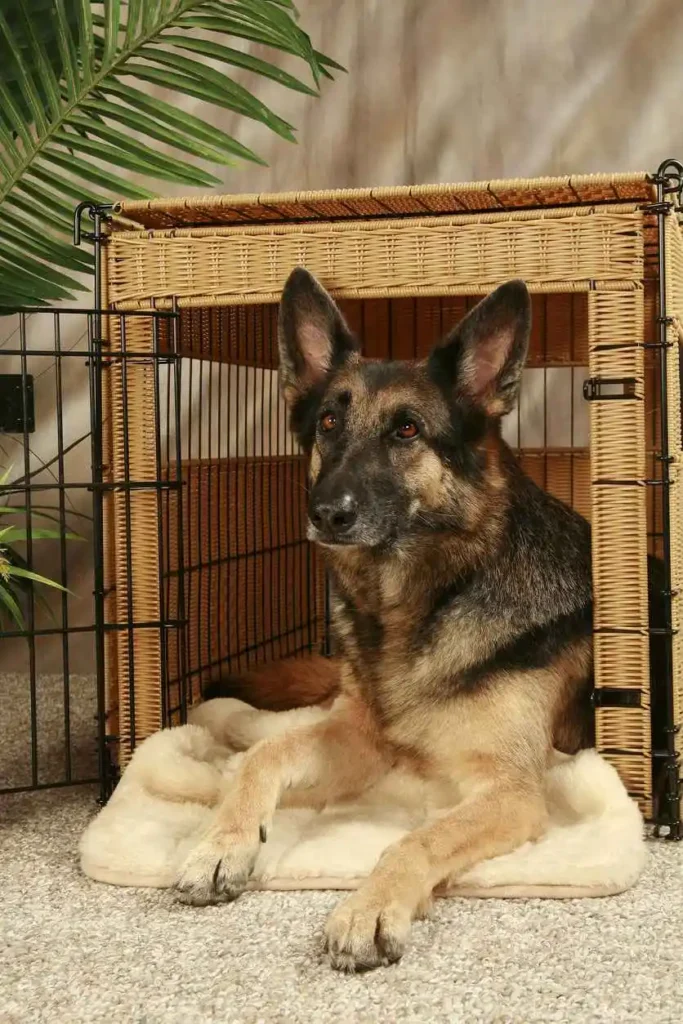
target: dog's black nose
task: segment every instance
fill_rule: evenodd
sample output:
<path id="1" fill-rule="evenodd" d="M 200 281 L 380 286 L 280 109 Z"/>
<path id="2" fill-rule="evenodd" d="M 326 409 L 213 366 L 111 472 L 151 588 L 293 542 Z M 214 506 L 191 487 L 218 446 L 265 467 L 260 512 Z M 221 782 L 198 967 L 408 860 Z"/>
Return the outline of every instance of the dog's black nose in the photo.
<path id="1" fill-rule="evenodd" d="M 346 491 L 333 498 L 323 498 L 312 501 L 309 513 L 312 523 L 320 530 L 331 535 L 340 536 L 348 532 L 356 522 L 358 511 L 357 501 L 351 493 Z"/>

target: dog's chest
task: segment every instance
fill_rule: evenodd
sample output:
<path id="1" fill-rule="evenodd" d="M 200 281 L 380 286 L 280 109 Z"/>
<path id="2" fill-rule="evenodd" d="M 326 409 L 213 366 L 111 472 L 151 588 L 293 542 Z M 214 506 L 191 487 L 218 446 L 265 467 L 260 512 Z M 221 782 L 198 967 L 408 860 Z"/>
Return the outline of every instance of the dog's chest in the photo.
<path id="1" fill-rule="evenodd" d="M 376 689 L 379 683 L 394 688 L 401 684 L 414 691 L 425 683 L 437 684 L 440 678 L 452 677 L 461 669 L 489 653 L 491 631 L 471 600 L 450 596 L 447 609 L 439 601 L 441 591 L 430 583 L 429 577 L 413 573 L 410 577 L 395 568 L 381 570 L 371 567 L 347 575 L 334 591 L 332 607 L 333 621 L 340 653 L 347 658 L 358 673 L 371 680 Z"/>

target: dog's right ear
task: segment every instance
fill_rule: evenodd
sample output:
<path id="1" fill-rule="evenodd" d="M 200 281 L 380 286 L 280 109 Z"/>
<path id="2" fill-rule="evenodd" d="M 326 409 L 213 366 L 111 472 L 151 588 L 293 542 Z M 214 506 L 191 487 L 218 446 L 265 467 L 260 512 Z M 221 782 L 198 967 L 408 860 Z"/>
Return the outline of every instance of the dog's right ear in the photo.
<path id="1" fill-rule="evenodd" d="M 512 280 L 500 286 L 479 302 L 442 342 L 431 352 L 428 362 L 430 373 L 451 398 L 464 398 L 493 418 L 499 418 L 511 411 L 518 396 L 522 372 L 526 361 L 531 325 L 531 302 L 527 286 L 521 280 Z"/>
<path id="2" fill-rule="evenodd" d="M 300 266 L 290 274 L 284 287 L 280 304 L 278 330 L 280 361 L 280 383 L 286 401 L 291 404 L 297 402 L 320 384 L 331 370 L 339 367 L 351 356 L 359 351 L 359 346 L 346 324 L 335 302 L 313 275 Z"/>

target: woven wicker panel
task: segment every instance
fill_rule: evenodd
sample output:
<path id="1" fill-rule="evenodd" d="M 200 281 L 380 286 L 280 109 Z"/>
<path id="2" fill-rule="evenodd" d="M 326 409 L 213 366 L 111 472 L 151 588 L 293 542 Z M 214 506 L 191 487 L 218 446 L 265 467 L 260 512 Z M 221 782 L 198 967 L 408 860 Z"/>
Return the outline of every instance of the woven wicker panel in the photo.
<path id="1" fill-rule="evenodd" d="M 334 190 L 325 192 L 297 192 L 273 194 L 197 197 L 185 199 L 160 199 L 148 201 L 124 201 L 118 204 L 119 224 L 124 227 L 131 220 L 147 228 L 162 228 L 204 224 L 229 224 L 250 221 L 280 221 L 390 216 L 398 214 L 423 214 L 428 211 L 445 213 L 575 205 L 631 200 L 645 203 L 653 199 L 655 192 L 644 173 L 507 180 L 459 184 L 445 184 Z"/>
<path id="2" fill-rule="evenodd" d="M 674 720 L 679 729 L 676 735 L 678 753 L 683 753 L 683 736 L 680 729 L 683 724 L 683 640 L 681 634 L 683 622 L 683 445 L 681 415 L 681 354 L 680 347 L 683 342 L 683 239 L 677 217 L 673 214 L 667 218 L 666 235 L 667 281 L 667 312 L 673 319 L 667 330 L 667 339 L 673 346 L 667 350 L 667 404 L 669 451 L 673 461 L 670 467 L 671 486 L 669 490 L 671 537 L 672 616 L 674 635 L 672 640 L 674 683 Z"/>
<path id="3" fill-rule="evenodd" d="M 531 477 L 538 485 L 573 508 L 590 521 L 591 509 L 590 460 L 588 451 L 576 449 L 535 451 L 523 448 L 518 454 L 518 459 L 525 473 Z"/>
<path id="4" fill-rule="evenodd" d="M 363 343 L 364 353 L 373 358 L 412 359 L 426 356 L 434 344 L 459 322 L 479 300 L 479 296 L 454 295 L 450 296 L 362 299 L 339 299 L 339 305 L 350 327 Z M 180 310 L 177 346 L 181 356 L 229 364 L 276 369 L 278 364 L 277 335 L 277 303 L 265 303 L 243 306 L 191 307 Z M 586 293 L 558 293 L 532 295 L 532 329 L 527 367 L 573 366 L 583 368 L 588 366 L 588 337 Z M 171 322 L 164 318 L 158 325 L 160 349 L 169 352 L 173 346 Z"/>
<path id="5" fill-rule="evenodd" d="M 104 603 L 104 619 L 107 624 L 117 622 L 116 597 L 116 522 L 114 512 L 114 495 L 109 491 L 102 491 L 102 523 L 103 569 L 105 590 Z M 118 639 L 115 632 L 107 631 L 104 636 L 106 733 L 110 736 L 119 736 L 119 686 L 118 661 Z M 112 433 L 114 396 L 110 368 L 104 363 L 102 369 L 101 401 L 102 405 L 102 463 L 106 467 L 104 476 L 111 481 L 114 462 L 114 454 Z M 112 318 L 106 316 L 101 318 L 100 329 L 103 341 L 103 348 L 113 349 L 111 328 Z M 102 261 L 102 303 L 106 302 L 106 261 Z M 120 375 L 117 381 L 120 397 Z M 115 335 L 120 339 L 120 329 Z"/>
<path id="6" fill-rule="evenodd" d="M 270 368 L 276 368 L 278 364 L 277 335 L 277 304 L 270 303 L 257 305 L 191 308 L 182 309 L 179 320 L 178 347 L 181 356 L 237 365 Z"/>
<path id="7" fill-rule="evenodd" d="M 198 698 L 201 680 L 209 678 L 219 665 L 231 672 L 239 671 L 258 661 L 286 656 L 304 648 L 316 647 L 321 640 L 323 616 L 321 578 L 318 555 L 305 536 L 306 462 L 299 456 L 185 462 L 182 467 L 183 491 L 182 521 L 185 612 L 187 616 L 187 661 L 182 667 L 177 644 L 169 644 L 170 712 L 174 714 L 174 684 L 183 669 L 191 679 L 191 700 Z M 177 587 L 170 589 L 177 573 L 179 557 L 177 509 L 170 498 L 169 509 L 164 508 L 165 563 L 168 582 L 168 606 L 171 616 L 177 614 Z"/>
<path id="8" fill-rule="evenodd" d="M 511 214 L 485 214 L 463 217 L 414 218 L 401 220 L 304 224 L 293 226 L 215 228 L 153 233 L 141 232 L 113 233 L 107 246 L 109 301 L 122 310 L 152 301 L 159 307 L 169 306 L 174 297 L 180 306 L 238 305 L 278 301 L 283 282 L 295 264 L 307 265 L 338 297 L 358 297 L 414 295 L 480 294 L 509 277 L 522 276 L 536 290 L 565 291 L 588 288 L 590 281 L 640 282 L 643 273 L 642 216 L 633 206 L 597 211 L 587 207 L 568 211 L 556 210 Z"/>
<path id="9" fill-rule="evenodd" d="M 662 464 L 658 457 L 661 447 L 660 410 L 660 383 L 659 356 L 657 350 L 651 348 L 644 351 L 645 393 L 646 473 L 648 480 L 660 479 L 662 474 Z M 663 558 L 663 542 L 661 534 L 663 527 L 662 507 L 663 499 L 663 489 L 658 486 L 649 486 L 647 492 L 648 553 Z M 655 343 L 658 339 L 658 326 L 656 318 L 658 313 L 657 282 L 646 282 L 644 290 L 644 337 L 646 345 Z"/>
<path id="10" fill-rule="evenodd" d="M 636 382 L 626 398 L 591 403 L 591 454 L 595 644 L 595 686 L 634 687 L 642 692 L 640 708 L 599 708 L 596 715 L 597 748 L 613 762 L 646 814 L 651 815 L 652 777 L 650 754 L 648 601 L 647 590 L 647 516 L 644 395 L 643 325 L 644 321 L 643 291 L 595 291 L 589 295 L 589 363 L 591 376 L 602 379 L 631 378 Z"/>
<path id="11" fill-rule="evenodd" d="M 149 490 L 127 488 L 113 493 L 107 518 L 108 538 L 105 586 L 112 589 L 108 604 L 112 623 L 124 623 L 131 627 L 115 632 L 116 654 L 109 659 L 109 671 L 115 671 L 118 695 L 119 761 L 124 766 L 130 755 L 133 734 L 137 743 L 162 726 L 161 665 L 161 640 L 159 628 L 142 624 L 160 622 L 160 565 L 159 534 L 160 506 L 157 492 L 151 485 Z M 113 483 L 152 484 L 159 476 L 154 428 L 155 406 L 155 360 L 142 357 L 113 361 L 105 375 L 110 415 L 108 480 Z M 153 332 L 151 321 L 145 317 L 128 318 L 123 339 L 118 318 L 110 318 L 110 341 L 114 351 L 126 347 L 127 351 L 138 353 L 153 350 Z"/>

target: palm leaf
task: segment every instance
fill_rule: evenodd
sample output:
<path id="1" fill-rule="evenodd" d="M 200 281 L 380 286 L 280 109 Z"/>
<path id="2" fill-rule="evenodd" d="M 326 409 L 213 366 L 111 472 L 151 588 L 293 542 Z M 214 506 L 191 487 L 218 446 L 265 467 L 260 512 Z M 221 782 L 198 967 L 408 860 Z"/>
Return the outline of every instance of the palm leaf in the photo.
<path id="1" fill-rule="evenodd" d="M 34 572 L 29 570 L 13 566 L 10 570 L 11 576 L 36 582 L 59 590 L 66 593 L 72 593 L 63 586 L 57 582 Z"/>
<path id="2" fill-rule="evenodd" d="M 11 590 L 4 581 L 0 578 L 0 602 L 6 606 L 19 629 L 23 630 L 25 625 L 20 608 Z"/>
<path id="3" fill-rule="evenodd" d="M 53 506 L 38 506 L 32 505 L 30 512 L 31 518 L 38 518 L 48 520 L 57 523 L 61 525 L 62 520 L 58 515 L 43 510 Z M 5 515 L 26 516 L 26 510 L 22 507 L 18 507 L 0 504 L 0 515 Z M 93 518 L 86 513 L 70 509 L 69 516 L 76 516 L 90 521 Z M 74 534 L 72 539 L 84 539 Z M 57 535 L 61 537 L 61 532 Z"/>
<path id="4" fill-rule="evenodd" d="M 230 166 L 237 158 L 263 163 L 258 154 L 230 135 L 168 101 L 147 95 L 149 84 L 160 85 L 257 122 L 287 141 L 295 141 L 294 128 L 231 73 L 233 69 L 311 96 L 318 95 L 319 82 L 341 66 L 313 48 L 291 0 L 56 0 L 13 0 L 0 8 L 0 194 L 0 307 L 27 307 L 69 297 L 82 286 L 72 275 L 92 267 L 91 255 L 70 248 L 71 212 L 76 201 L 85 198 L 107 202 L 118 197 L 145 198 L 153 196 L 155 180 L 205 188 L 221 181 L 198 161 Z M 310 83 L 279 68 L 275 62 L 251 55 L 234 42 L 259 44 L 301 59 L 312 77 Z M 116 172 L 119 167 L 149 180 L 149 188 L 133 183 Z"/>
<path id="5" fill-rule="evenodd" d="M 53 588 L 67 594 L 72 593 L 61 584 L 32 570 L 26 561 L 12 545 L 18 542 L 45 540 L 85 540 L 81 536 L 66 529 L 53 506 L 38 505 L 29 507 L 9 504 L 14 490 L 10 482 L 13 470 L 11 465 L 0 471 L 0 516 L 14 517 L 24 521 L 24 525 L 0 525 L 0 603 L 10 614 L 20 629 L 25 627 L 21 608 L 17 600 L 18 591 L 31 590 L 34 584 Z M 35 527 L 31 521 L 36 518 L 57 523 L 59 529 Z M 33 596 L 42 604 L 49 615 L 54 618 L 48 604 L 38 591 Z M 86 514 L 69 512 L 83 518 L 90 519 Z"/>
<path id="6" fill-rule="evenodd" d="M 56 530 L 30 527 L 29 529 L 22 527 L 8 526 L 0 529 L 0 542 L 3 544 L 10 544 L 19 541 L 25 541 L 30 534 L 31 540 L 48 539 L 59 539 L 63 537 L 68 540 L 84 540 L 78 535 L 73 533 Z"/>
<path id="7" fill-rule="evenodd" d="M 315 89 L 283 70 L 249 54 L 204 38 L 198 38 L 188 35 L 165 35 L 163 39 L 165 44 L 201 54 L 207 57 L 218 60 L 224 63 L 249 70 L 273 80 L 287 88 L 315 97 L 318 93 Z"/>

